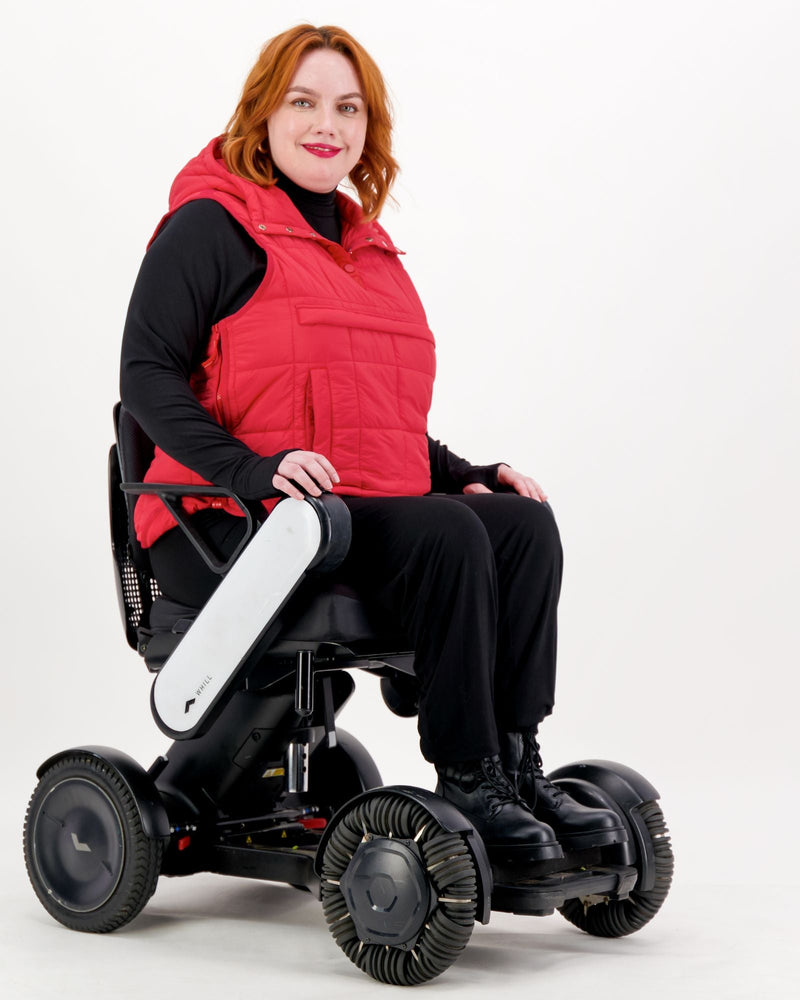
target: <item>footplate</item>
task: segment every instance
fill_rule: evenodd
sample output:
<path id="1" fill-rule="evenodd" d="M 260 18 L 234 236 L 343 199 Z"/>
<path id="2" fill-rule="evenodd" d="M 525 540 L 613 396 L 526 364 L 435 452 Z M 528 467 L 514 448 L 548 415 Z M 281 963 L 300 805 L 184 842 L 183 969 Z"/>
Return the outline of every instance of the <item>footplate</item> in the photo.
<path id="1" fill-rule="evenodd" d="M 491 910 L 533 915 L 548 915 L 568 900 L 578 898 L 584 900 L 587 905 L 626 898 L 634 887 L 638 876 L 636 868 L 620 866 L 598 867 L 575 869 L 548 874 L 538 877 L 522 878 L 513 882 L 495 882 L 491 899 Z"/>

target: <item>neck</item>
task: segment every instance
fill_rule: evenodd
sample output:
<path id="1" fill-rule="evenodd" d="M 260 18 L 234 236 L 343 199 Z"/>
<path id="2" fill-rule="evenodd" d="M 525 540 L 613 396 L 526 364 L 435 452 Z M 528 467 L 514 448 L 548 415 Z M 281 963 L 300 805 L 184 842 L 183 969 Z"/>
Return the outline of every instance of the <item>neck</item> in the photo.
<path id="1" fill-rule="evenodd" d="M 310 191 L 298 185 L 276 168 L 273 163 L 273 170 L 277 180 L 277 185 L 290 199 L 309 225 L 327 239 L 340 243 L 341 231 L 336 200 L 336 190 L 321 193 Z"/>
<path id="2" fill-rule="evenodd" d="M 318 209 L 331 208 L 335 210 L 336 204 L 336 188 L 329 192 L 314 192 L 300 186 L 279 170 L 273 165 L 273 172 L 276 176 L 277 184 L 292 200 L 299 207 L 300 202 L 313 206 Z"/>

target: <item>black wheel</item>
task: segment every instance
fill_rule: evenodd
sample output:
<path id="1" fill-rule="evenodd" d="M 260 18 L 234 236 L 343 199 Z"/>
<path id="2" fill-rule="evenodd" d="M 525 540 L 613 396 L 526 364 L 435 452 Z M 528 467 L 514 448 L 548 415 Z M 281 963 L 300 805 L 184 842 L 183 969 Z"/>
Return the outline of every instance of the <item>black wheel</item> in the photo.
<path id="1" fill-rule="evenodd" d="M 389 790 L 357 804 L 338 821 L 326 848 L 322 865 L 321 889 L 324 914 L 333 937 L 351 961 L 374 979 L 391 985 L 417 985 L 440 975 L 454 962 L 469 940 L 475 920 L 478 891 L 475 865 L 463 835 L 446 831 L 423 806 Z"/>
<path id="2" fill-rule="evenodd" d="M 669 834 L 662 811 L 657 802 L 649 801 L 640 806 L 638 811 L 643 821 L 653 849 L 655 869 L 655 883 L 650 890 L 633 890 L 627 899 L 603 902 L 575 899 L 567 901 L 559 910 L 566 919 L 582 930 L 595 936 L 608 937 L 621 937 L 638 931 L 654 917 L 667 897 L 673 876 L 674 860 Z"/>
<path id="3" fill-rule="evenodd" d="M 160 870 L 163 846 L 161 840 L 153 840 L 144 833 L 134 797 L 114 767 L 95 758 L 72 755 L 58 761 L 44 773 L 31 799 L 25 821 L 24 848 L 26 865 L 33 888 L 46 910 L 56 919 L 71 929 L 101 933 L 116 929 L 136 917 L 155 890 Z"/>

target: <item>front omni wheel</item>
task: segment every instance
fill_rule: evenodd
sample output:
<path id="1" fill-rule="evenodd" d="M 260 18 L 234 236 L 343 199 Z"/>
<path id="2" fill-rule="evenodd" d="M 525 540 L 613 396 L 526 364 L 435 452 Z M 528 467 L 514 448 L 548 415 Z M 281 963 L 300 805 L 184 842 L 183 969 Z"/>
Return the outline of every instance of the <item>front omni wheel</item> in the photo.
<path id="1" fill-rule="evenodd" d="M 595 936 L 608 937 L 621 937 L 636 932 L 653 919 L 667 897 L 672 881 L 674 860 L 669 833 L 662 810 L 656 801 L 650 801 L 641 805 L 638 810 L 644 824 L 645 834 L 652 852 L 654 864 L 654 883 L 650 889 L 634 889 L 627 899 L 602 901 L 574 899 L 568 901 L 558 909 L 564 917 L 580 929 Z"/>
<path id="2" fill-rule="evenodd" d="M 100 933 L 111 931 L 135 918 L 155 890 L 161 866 L 162 842 L 145 834 L 134 798 L 127 784 L 110 764 L 77 754 L 62 758 L 44 773 L 31 798 L 25 822 L 24 847 L 26 865 L 33 888 L 46 910 L 56 919 L 71 929 Z"/>
<path id="3" fill-rule="evenodd" d="M 379 982 L 395 985 L 418 985 L 439 975 L 453 963 L 469 941 L 475 919 L 478 894 L 475 866 L 463 835 L 446 831 L 421 804 L 389 791 L 358 803 L 339 820 L 323 853 L 321 889 L 324 914 L 335 940 L 354 964 Z"/>

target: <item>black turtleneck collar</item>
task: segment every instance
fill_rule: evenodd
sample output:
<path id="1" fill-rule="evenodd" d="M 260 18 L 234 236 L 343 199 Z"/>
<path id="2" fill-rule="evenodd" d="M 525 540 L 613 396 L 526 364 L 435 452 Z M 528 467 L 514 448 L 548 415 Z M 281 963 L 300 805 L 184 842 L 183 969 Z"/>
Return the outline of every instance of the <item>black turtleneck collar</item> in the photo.
<path id="1" fill-rule="evenodd" d="M 325 238 L 338 243 L 341 239 L 341 228 L 336 201 L 336 190 L 322 193 L 314 192 L 299 186 L 273 165 L 273 171 L 277 180 L 277 186 L 287 194 L 297 209 L 312 228 Z"/>

